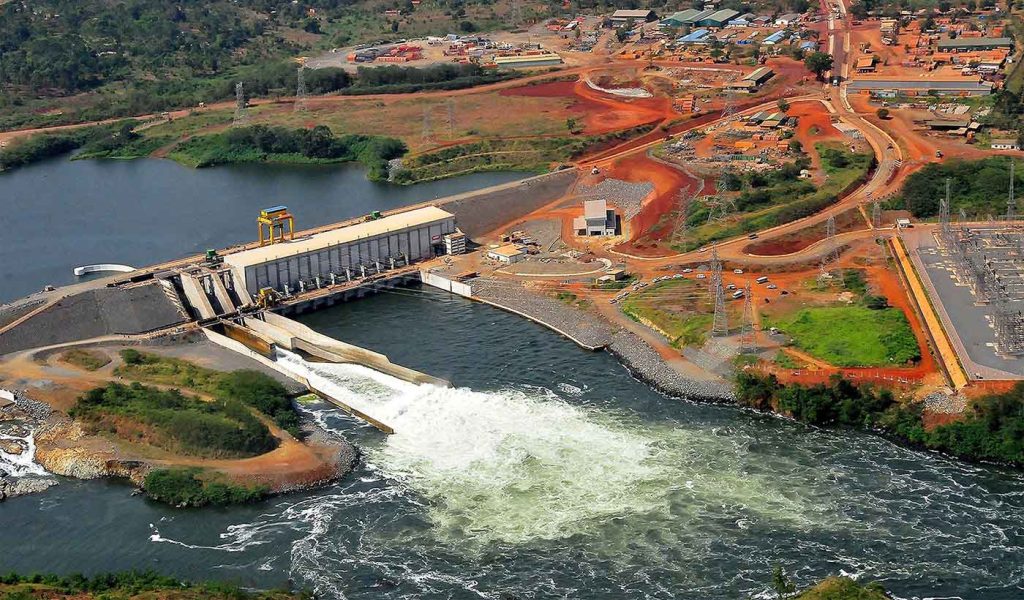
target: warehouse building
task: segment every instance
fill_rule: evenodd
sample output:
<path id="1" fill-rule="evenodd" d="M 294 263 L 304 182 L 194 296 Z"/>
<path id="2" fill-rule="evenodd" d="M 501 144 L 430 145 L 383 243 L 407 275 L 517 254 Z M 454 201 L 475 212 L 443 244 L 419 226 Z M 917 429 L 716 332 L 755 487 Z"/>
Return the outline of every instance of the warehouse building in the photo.
<path id="1" fill-rule="evenodd" d="M 457 232 L 454 215 L 438 208 L 430 206 L 375 219 L 285 242 L 264 246 L 224 256 L 224 263 L 233 269 L 238 289 L 244 289 L 251 295 L 256 295 L 261 288 L 268 287 L 283 292 L 300 290 L 300 282 L 307 287 L 315 286 L 317 278 L 326 283 L 333 277 L 343 280 L 371 274 L 392 267 L 445 254 L 445 236 Z"/>
<path id="2" fill-rule="evenodd" d="M 855 79 L 848 84 L 848 89 L 852 91 L 869 92 L 877 96 L 891 97 L 897 94 L 911 95 L 970 96 L 989 95 L 992 91 L 992 84 L 989 82 L 965 79 L 944 81 L 938 80 L 893 80 L 871 79 Z"/>
<path id="3" fill-rule="evenodd" d="M 989 50 L 1004 49 L 1010 50 L 1013 46 L 1013 41 L 1009 38 L 1004 37 L 1002 38 L 966 38 L 948 39 L 939 41 L 937 45 L 939 52 L 983 51 Z"/>
<path id="4" fill-rule="evenodd" d="M 696 23 L 698 26 L 720 28 L 725 27 L 728 22 L 739 15 L 739 11 L 728 9 L 724 9 L 713 13 L 710 15 L 700 20 Z"/>
<path id="5" fill-rule="evenodd" d="M 494 58 L 494 64 L 499 67 L 508 68 L 530 68 L 560 65 L 563 61 L 559 55 L 551 53 L 542 54 L 515 56 L 498 56 Z"/>
<path id="6" fill-rule="evenodd" d="M 617 10 L 609 17 L 613 25 L 622 25 L 633 21 L 642 22 L 650 22 L 657 19 L 656 13 L 652 10 Z"/>

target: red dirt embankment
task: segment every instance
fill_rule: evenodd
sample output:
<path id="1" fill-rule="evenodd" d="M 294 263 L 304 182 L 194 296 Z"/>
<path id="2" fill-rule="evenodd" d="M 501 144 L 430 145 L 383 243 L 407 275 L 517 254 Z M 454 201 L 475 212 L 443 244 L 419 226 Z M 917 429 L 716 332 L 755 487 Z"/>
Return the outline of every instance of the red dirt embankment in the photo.
<path id="1" fill-rule="evenodd" d="M 671 100 L 667 98 L 635 99 L 621 98 L 594 90 L 583 81 L 555 81 L 541 84 L 504 89 L 498 94 L 504 96 L 544 97 L 549 98 L 565 98 L 571 101 L 566 111 L 566 117 L 579 117 L 584 125 L 584 134 L 597 135 L 631 128 L 636 126 L 663 120 L 671 113 Z"/>
<path id="2" fill-rule="evenodd" d="M 699 182 L 681 170 L 651 158 L 644 154 L 634 154 L 614 162 L 609 170 L 608 176 L 631 182 L 648 182 L 654 185 L 654 192 L 645 202 L 639 214 L 630 221 L 631 241 L 618 247 L 618 249 L 635 255 L 661 256 L 670 250 L 657 247 L 640 247 L 636 242 L 642 237 L 650 235 L 664 215 L 683 207 L 678 207 L 678 190 L 685 187 L 695 189 Z M 669 228 L 661 227 L 659 240 L 671 232 Z"/>

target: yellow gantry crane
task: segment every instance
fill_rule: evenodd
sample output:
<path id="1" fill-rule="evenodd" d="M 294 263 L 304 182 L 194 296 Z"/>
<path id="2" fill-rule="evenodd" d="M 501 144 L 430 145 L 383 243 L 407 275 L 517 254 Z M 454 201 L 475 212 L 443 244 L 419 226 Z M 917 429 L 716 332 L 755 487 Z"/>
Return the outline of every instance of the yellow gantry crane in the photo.
<path id="1" fill-rule="evenodd" d="M 288 228 L 287 239 L 292 241 L 294 234 L 294 218 L 288 211 L 286 206 L 280 205 L 261 210 L 260 214 L 257 220 L 259 227 L 259 245 L 262 246 L 279 242 L 285 241 L 285 223 Z"/>

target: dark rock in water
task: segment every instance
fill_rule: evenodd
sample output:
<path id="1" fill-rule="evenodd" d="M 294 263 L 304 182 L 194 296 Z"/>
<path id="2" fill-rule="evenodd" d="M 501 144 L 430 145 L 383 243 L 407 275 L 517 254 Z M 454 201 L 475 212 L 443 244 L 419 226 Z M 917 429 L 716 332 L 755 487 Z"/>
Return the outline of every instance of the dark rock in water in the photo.
<path id="1" fill-rule="evenodd" d="M 39 477 L 35 476 L 17 477 L 18 478 L 8 476 L 0 479 L 0 500 L 16 496 L 39 492 L 43 491 L 57 484 L 57 479 L 50 477 Z"/>

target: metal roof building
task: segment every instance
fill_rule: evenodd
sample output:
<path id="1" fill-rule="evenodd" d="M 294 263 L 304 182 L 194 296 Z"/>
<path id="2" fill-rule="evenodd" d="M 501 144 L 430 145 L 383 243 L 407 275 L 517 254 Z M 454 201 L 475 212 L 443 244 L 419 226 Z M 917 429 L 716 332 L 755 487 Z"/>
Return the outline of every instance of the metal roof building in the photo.
<path id="1" fill-rule="evenodd" d="M 1001 38 L 966 38 L 948 39 L 939 41 L 937 45 L 939 51 L 943 52 L 967 50 L 973 51 L 980 50 L 993 50 L 1001 48 L 1012 48 L 1014 42 L 1009 38 L 1003 37 Z"/>
<path id="2" fill-rule="evenodd" d="M 643 21 L 653 21 L 657 19 L 656 13 L 652 10 L 617 10 L 610 16 L 612 23 L 623 23 L 634 20 Z"/>
<path id="3" fill-rule="evenodd" d="M 248 293 L 254 295 L 263 287 L 270 287 L 283 292 L 286 286 L 291 290 L 297 290 L 301 281 L 311 287 L 317 277 L 326 281 L 331 274 L 344 279 L 348 270 L 352 277 L 361 276 L 364 267 L 370 272 L 390 267 L 392 258 L 399 264 L 429 258 L 444 253 L 443 235 L 456 232 L 454 215 L 436 207 L 428 206 L 315 234 L 292 241 L 268 245 L 223 256 L 224 262 L 234 270 L 235 278 Z"/>
<path id="4" fill-rule="evenodd" d="M 723 9 L 701 19 L 695 23 L 699 26 L 714 27 L 720 28 L 723 27 L 732 19 L 739 15 L 739 11 L 728 9 Z"/>
<path id="5" fill-rule="evenodd" d="M 855 91 L 881 91 L 892 90 L 920 94 L 935 93 L 941 95 L 989 95 L 992 90 L 992 84 L 989 82 L 973 80 L 949 80 L 945 81 L 931 80 L 896 80 L 874 79 L 856 79 L 849 82 L 848 89 Z"/>
<path id="6" fill-rule="evenodd" d="M 710 30 L 706 29 L 698 29 L 683 37 L 679 38 L 678 42 L 685 44 L 692 44 L 699 43 L 710 34 Z"/>

